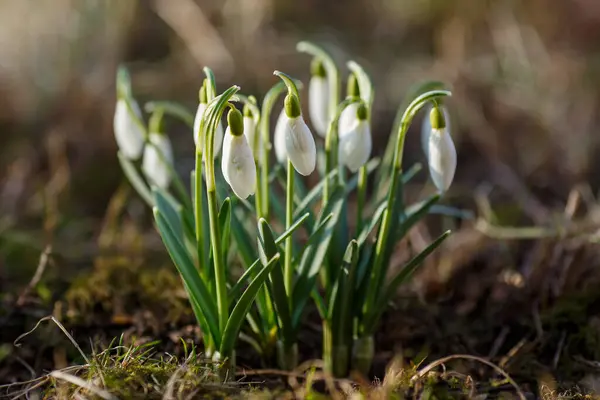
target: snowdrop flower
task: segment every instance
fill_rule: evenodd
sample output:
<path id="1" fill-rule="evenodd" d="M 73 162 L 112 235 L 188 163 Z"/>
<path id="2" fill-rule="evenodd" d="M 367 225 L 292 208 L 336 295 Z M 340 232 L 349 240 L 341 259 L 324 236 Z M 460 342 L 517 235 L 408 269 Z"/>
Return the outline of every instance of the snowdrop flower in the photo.
<path id="1" fill-rule="evenodd" d="M 352 103 L 342 111 L 338 123 L 338 134 L 340 138 L 346 133 L 352 129 L 355 122 L 359 106 L 359 102 L 354 102 L 356 103 Z M 358 82 L 354 74 L 350 74 L 348 78 L 347 85 L 347 97 L 352 98 L 359 98 L 359 89 Z"/>
<path id="2" fill-rule="evenodd" d="M 371 132 L 370 125 L 367 116 L 367 109 L 364 104 L 360 104 L 353 119 L 351 128 L 344 133 L 340 138 L 338 150 L 338 157 L 340 164 L 347 166 L 354 173 L 367 162 L 370 156 L 372 147 Z"/>
<path id="3" fill-rule="evenodd" d="M 221 164 L 224 177 L 226 181 L 238 197 L 245 199 L 250 195 L 255 193 L 256 183 L 256 169 L 252 151 L 244 134 L 244 123 L 242 115 L 237 109 L 232 109 L 229 113 L 227 118 L 228 122 L 223 145 L 223 154 Z"/>
<path id="4" fill-rule="evenodd" d="M 309 113 L 310 119 L 314 128 L 319 135 L 324 138 L 326 135 L 329 122 L 329 114 L 328 110 L 329 104 L 329 93 L 328 82 L 325 69 L 321 61 L 315 58 L 311 67 L 311 78 L 309 84 Z"/>
<path id="5" fill-rule="evenodd" d="M 428 157 L 429 151 L 429 138 L 432 130 L 432 126 L 429 118 L 424 118 L 422 123 L 421 130 L 421 146 L 424 153 L 426 157 Z M 448 111 L 445 107 L 440 105 L 439 108 L 443 110 L 445 123 L 447 131 L 451 131 L 450 126 L 450 117 Z M 432 108 L 430 105 L 429 109 L 430 113 Z"/>
<path id="6" fill-rule="evenodd" d="M 163 189 L 167 189 L 171 181 L 171 174 L 170 170 L 173 163 L 173 150 L 169 138 L 163 133 L 161 128 L 162 116 L 162 112 L 158 111 L 152 115 L 150 123 L 150 133 L 148 137 L 149 142 L 144 149 L 142 164 L 142 170 L 147 179 L 150 183 Z"/>
<path id="7" fill-rule="evenodd" d="M 200 92 L 200 100 L 195 117 L 194 121 L 193 134 L 196 147 L 203 146 L 204 138 L 200 136 L 202 136 L 202 132 L 200 131 L 201 121 L 205 113 L 207 105 L 206 83 L 201 86 Z M 213 154 L 215 158 L 218 154 L 220 149 L 223 141 L 223 127 L 221 122 L 219 122 L 215 135 L 213 149 Z"/>
<path id="8" fill-rule="evenodd" d="M 285 115 L 287 116 L 285 138 L 285 146 L 288 158 L 298 173 L 305 176 L 309 175 L 314 171 L 316 164 L 316 148 L 314 139 L 310 130 L 304 121 L 301 113 L 299 99 L 293 94 L 289 93 L 285 99 Z"/>
<path id="9" fill-rule="evenodd" d="M 288 120 L 288 118 L 285 112 L 285 109 L 282 109 L 279 115 L 275 126 L 274 141 L 274 148 L 276 157 L 278 162 L 283 165 L 287 167 L 287 162 L 286 135 Z"/>
<path id="10" fill-rule="evenodd" d="M 244 134 L 256 160 L 261 159 L 262 151 L 262 143 L 260 135 L 257 129 L 255 121 L 249 107 L 244 106 L 243 119 L 243 128 Z"/>
<path id="11" fill-rule="evenodd" d="M 440 193 L 446 192 L 452 182 L 456 170 L 457 158 L 456 150 L 445 121 L 444 114 L 438 107 L 433 107 L 430 113 L 430 123 L 432 128 L 429 135 L 428 156 L 430 175 L 434 184 Z"/>
<path id="12" fill-rule="evenodd" d="M 136 160 L 140 158 L 144 144 L 144 131 L 141 111 L 136 101 L 132 98 L 120 97 L 117 101 L 113 123 L 115 138 L 120 152 L 127 158 L 131 160 Z"/>

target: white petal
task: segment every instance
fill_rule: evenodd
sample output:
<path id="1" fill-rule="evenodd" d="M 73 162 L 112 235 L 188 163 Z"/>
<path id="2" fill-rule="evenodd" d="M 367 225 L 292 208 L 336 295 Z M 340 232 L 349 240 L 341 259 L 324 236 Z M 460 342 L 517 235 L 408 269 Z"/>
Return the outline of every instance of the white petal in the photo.
<path id="1" fill-rule="evenodd" d="M 309 86 L 309 115 L 313 126 L 317 133 L 322 137 L 326 136 L 329 120 L 328 113 L 329 101 L 329 92 L 327 79 L 324 77 L 314 76 L 310 79 Z"/>
<path id="2" fill-rule="evenodd" d="M 221 167 L 223 175 L 227 183 L 230 184 L 229 178 L 227 174 L 227 170 L 226 165 L 229 157 L 231 145 L 231 141 L 233 136 L 230 132 L 229 125 L 226 129 L 223 144 L 223 151 L 221 161 Z"/>
<path id="3" fill-rule="evenodd" d="M 248 116 L 243 116 L 244 133 L 249 145 L 253 152 L 255 159 L 260 159 L 262 152 L 261 138 L 253 118 Z"/>
<path id="4" fill-rule="evenodd" d="M 144 143 L 144 133 L 142 129 L 134 119 L 135 117 L 141 122 L 141 112 L 137 103 L 132 98 L 130 102 L 133 113 L 128 108 L 126 100 L 121 99 L 117 101 L 114 117 L 113 125 L 116 141 L 120 151 L 126 157 L 130 159 L 135 160 L 141 156 Z"/>
<path id="5" fill-rule="evenodd" d="M 457 162 L 457 154 L 451 137 L 447 129 L 434 130 L 431 131 L 429 139 L 429 163 L 430 175 L 434 184 L 439 192 L 445 192 L 449 187 L 452 182 L 455 173 Z"/>
<path id="6" fill-rule="evenodd" d="M 353 129 L 345 134 L 340 140 L 338 155 L 339 154 L 339 163 L 347 166 L 354 173 L 369 160 L 372 148 L 372 143 L 370 127 L 368 121 L 360 119 Z"/>
<path id="7" fill-rule="evenodd" d="M 429 138 L 431 131 L 431 124 L 429 116 L 432 106 L 429 106 L 426 114 L 423 120 L 421 128 L 421 143 L 422 149 L 426 157 L 428 157 Z M 442 108 L 444 115 L 446 126 L 447 131 L 451 133 L 450 124 L 450 116 L 448 110 L 442 106 Z"/>
<path id="8" fill-rule="evenodd" d="M 308 127 L 301 116 L 300 117 L 288 119 L 288 128 L 285 137 L 286 148 L 288 156 L 294 167 L 300 174 L 306 176 L 310 174 L 314 171 L 316 164 L 316 148 L 313 136 Z"/>
<path id="9" fill-rule="evenodd" d="M 223 141 L 224 133 L 222 122 L 219 122 L 219 123 L 215 132 L 215 134 L 213 146 L 214 157 L 216 157 L 221 149 Z"/>
<path id="10" fill-rule="evenodd" d="M 142 164 L 142 170 L 149 182 L 163 189 L 167 189 L 171 181 L 171 177 L 167 163 L 173 166 L 173 152 L 169 138 L 165 134 L 151 133 L 149 135 L 149 144 L 145 147 Z"/>
<path id="11" fill-rule="evenodd" d="M 358 123 L 357 111 L 359 107 L 359 103 L 352 103 L 346 107 L 342 112 L 339 119 L 338 126 L 339 137 L 340 139 L 347 133 L 353 129 L 354 125 Z"/>
<path id="12" fill-rule="evenodd" d="M 287 167 L 287 158 L 286 139 L 286 135 L 288 123 L 288 118 L 284 110 L 282 110 L 277 120 L 275 128 L 274 139 L 274 146 L 276 157 L 279 163 Z"/>
<path id="13" fill-rule="evenodd" d="M 249 195 L 254 194 L 256 185 L 256 169 L 252 152 L 245 136 L 235 136 L 228 133 L 226 134 L 227 149 L 224 148 L 223 167 L 223 172 L 230 186 L 236 195 L 245 200 Z"/>

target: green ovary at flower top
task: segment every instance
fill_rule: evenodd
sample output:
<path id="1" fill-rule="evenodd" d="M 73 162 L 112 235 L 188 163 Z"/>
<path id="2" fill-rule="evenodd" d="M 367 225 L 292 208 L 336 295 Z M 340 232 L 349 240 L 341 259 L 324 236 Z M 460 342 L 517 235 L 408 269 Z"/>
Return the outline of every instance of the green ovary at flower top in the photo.
<path id="1" fill-rule="evenodd" d="M 449 120 L 441 100 L 451 92 L 429 83 L 416 90 L 401 109 L 384 161 L 372 158 L 371 117 L 374 92 L 369 76 L 359 64 L 349 61 L 347 97 L 342 100 L 340 70 L 331 55 L 312 43 L 300 42 L 297 49 L 312 56 L 308 98 L 309 115 L 317 141 L 303 118 L 298 82 L 282 72 L 274 71 L 281 81 L 268 92 L 261 106 L 252 96 L 242 96 L 234 85 L 219 95 L 211 69 L 205 68 L 206 77 L 199 92 L 199 102 L 195 115 L 171 102 L 154 102 L 148 129 L 132 95 L 128 76 L 122 68 L 117 79 L 118 100 L 115 115 L 115 135 L 120 149 L 119 160 L 127 177 L 143 199 L 154 208 L 155 221 L 166 248 L 183 279 L 185 289 L 204 338 L 205 351 L 234 367 L 236 339 L 240 338 L 251 344 L 268 364 L 277 359 L 281 368 L 293 369 L 299 361 L 297 340 L 306 306 L 312 298 L 323 322 L 323 356 L 327 370 L 343 377 L 351 368 L 368 373 L 377 343 L 373 336 L 382 314 L 398 287 L 407 281 L 424 259 L 444 241 L 449 232 L 443 233 L 423 251 L 415 255 L 395 276 L 387 272 L 395 245 L 417 221 L 425 217 L 450 186 L 456 169 L 456 151 L 449 133 Z M 409 206 L 404 203 L 403 188 L 419 168 L 403 172 L 402 159 L 406 135 L 416 113 L 425 106 L 431 107 L 427 128 L 426 149 L 430 176 L 439 193 Z M 196 148 L 196 167 L 192 174 L 192 196 L 173 167 L 173 152 L 161 125 L 163 116 L 181 118 L 190 128 Z M 297 174 L 315 176 L 317 148 L 323 148 L 326 162 L 315 186 L 308 189 Z M 284 92 L 283 107 L 271 136 L 269 119 L 272 107 Z M 367 196 L 367 179 L 376 169 L 378 178 L 375 182 L 388 192 L 384 200 L 377 186 L 371 198 Z M 358 193 L 358 212 L 351 216 L 346 203 L 355 188 Z M 238 280 L 233 280 L 229 262 L 234 259 L 246 269 Z M 272 137 L 278 163 L 269 168 Z M 227 128 L 223 136 L 221 118 L 227 110 Z M 223 141 L 219 170 L 214 166 Z M 243 102 L 243 113 L 234 107 L 233 102 Z M 271 225 L 285 227 L 278 235 Z M 236 197 L 227 198 L 230 188 Z M 255 194 L 254 202 L 244 200 Z M 284 191 L 285 203 L 279 198 Z"/>

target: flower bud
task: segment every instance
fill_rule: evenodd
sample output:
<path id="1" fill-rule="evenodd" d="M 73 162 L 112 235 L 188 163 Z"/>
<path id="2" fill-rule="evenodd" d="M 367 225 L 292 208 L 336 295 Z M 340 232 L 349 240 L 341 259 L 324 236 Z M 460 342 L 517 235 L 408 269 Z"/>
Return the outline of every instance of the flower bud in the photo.
<path id="1" fill-rule="evenodd" d="M 457 162 L 457 156 L 455 146 L 449 133 L 447 127 L 439 129 L 432 129 L 429 136 L 428 156 L 430 175 L 434 184 L 440 193 L 446 192 L 452 182 L 455 173 Z"/>
<path id="2" fill-rule="evenodd" d="M 309 115 L 313 126 L 316 131 L 321 137 L 325 137 L 327 132 L 329 121 L 329 114 L 328 110 L 329 104 L 329 88 L 325 69 L 321 61 L 315 58 L 311 67 L 311 78 L 309 82 Z"/>
<path id="3" fill-rule="evenodd" d="M 141 156 L 144 143 L 144 134 L 141 110 L 136 101 L 132 98 L 120 97 L 117 102 L 113 122 L 113 126 L 116 142 L 121 153 L 127 158 L 131 160 L 137 160 Z"/>
<path id="4" fill-rule="evenodd" d="M 257 130 L 256 124 L 249 107 L 247 105 L 244 107 L 243 124 L 244 133 L 248 143 L 253 153 L 255 159 L 260 159 L 263 151 L 262 147 L 262 143 L 260 135 Z"/>
<path id="5" fill-rule="evenodd" d="M 314 171 L 316 164 L 316 148 L 313 136 L 301 115 L 287 119 L 287 130 L 285 136 L 285 141 L 287 156 L 296 170 L 302 175 L 306 176 L 310 174 Z"/>
<path id="6" fill-rule="evenodd" d="M 367 110 L 365 104 L 360 104 L 355 116 L 355 120 L 352 124 L 352 128 L 340 136 L 340 141 L 338 149 L 338 159 L 341 164 L 346 166 L 354 173 L 367 162 L 370 156 L 372 148 L 371 130 L 369 122 L 367 118 Z"/>
<path id="7" fill-rule="evenodd" d="M 278 162 L 286 167 L 287 165 L 286 133 L 287 129 L 288 118 L 283 108 L 279 115 L 275 126 L 274 141 L 274 148 L 276 157 Z"/>
<path id="8" fill-rule="evenodd" d="M 246 137 L 243 132 L 233 133 L 236 122 L 234 124 L 227 127 L 223 145 L 223 155 L 221 163 L 224 178 L 236 195 L 240 198 L 245 199 L 250 195 L 255 193 L 256 183 L 256 168 L 252 152 Z M 229 113 L 228 120 L 232 113 Z"/>
<path id="9" fill-rule="evenodd" d="M 148 181 L 152 184 L 164 189 L 168 188 L 171 181 L 170 167 L 165 163 L 173 164 L 173 152 L 169 138 L 164 133 L 154 132 L 150 132 L 149 137 L 149 143 L 145 148 L 142 163 L 142 170 Z"/>
<path id="10" fill-rule="evenodd" d="M 359 107 L 359 102 L 349 104 L 347 107 L 346 106 L 340 115 L 338 123 L 338 134 L 340 139 L 346 134 L 353 129 L 353 125 L 357 122 L 357 114 Z"/>
<path id="11" fill-rule="evenodd" d="M 433 128 L 432 123 L 432 116 L 431 114 L 436 107 L 431 106 L 429 109 L 429 116 L 424 118 L 422 123 L 421 130 L 421 143 L 422 149 L 426 157 L 428 157 L 429 151 L 429 137 Z M 443 111 L 443 121 L 444 125 L 450 133 L 450 117 L 447 109 L 444 106 L 440 105 L 436 109 Z M 436 120 L 439 119 L 439 112 L 440 111 L 436 111 L 438 116 L 434 116 Z"/>

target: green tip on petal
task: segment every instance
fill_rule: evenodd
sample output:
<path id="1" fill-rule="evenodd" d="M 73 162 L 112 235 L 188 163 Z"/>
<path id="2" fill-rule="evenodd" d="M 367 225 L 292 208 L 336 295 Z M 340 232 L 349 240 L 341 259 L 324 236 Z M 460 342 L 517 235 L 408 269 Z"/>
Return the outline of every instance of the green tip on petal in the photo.
<path id="1" fill-rule="evenodd" d="M 430 118 L 430 122 L 432 129 L 442 129 L 446 127 L 446 123 L 443 111 L 441 110 L 437 104 L 436 103 L 432 109 L 431 109 L 429 117 Z"/>
<path id="2" fill-rule="evenodd" d="M 250 105 L 245 104 L 243 108 L 243 116 L 246 117 L 253 117 L 252 112 L 249 106 Z"/>
<path id="3" fill-rule="evenodd" d="M 239 136 L 243 135 L 243 117 L 241 112 L 235 108 L 231 108 L 227 116 L 228 125 L 230 129 L 231 134 L 235 136 Z"/>
<path id="4" fill-rule="evenodd" d="M 360 120 L 366 120 L 368 115 L 368 110 L 365 104 L 361 102 L 357 110 L 357 118 Z"/>
<path id="5" fill-rule="evenodd" d="M 284 104 L 286 115 L 290 118 L 296 118 L 301 115 L 301 111 L 299 99 L 293 93 L 288 93 L 285 98 Z"/>
<path id="6" fill-rule="evenodd" d="M 360 96 L 360 92 L 358 80 L 355 74 L 351 73 L 348 77 L 347 84 L 347 96 L 350 97 L 358 97 Z"/>
<path id="7" fill-rule="evenodd" d="M 325 68 L 322 61 L 319 58 L 315 57 L 312 62 L 311 65 L 311 75 L 313 76 L 322 77 L 326 77 L 327 75 Z"/>

